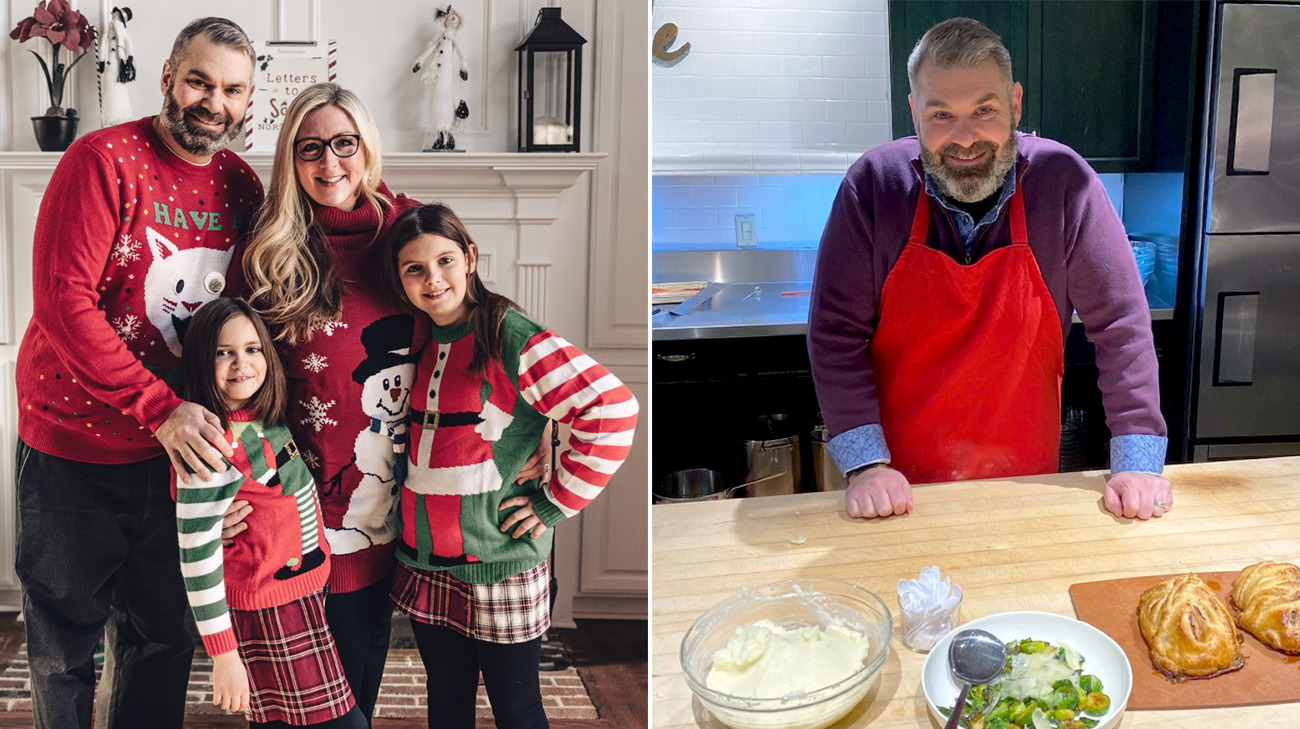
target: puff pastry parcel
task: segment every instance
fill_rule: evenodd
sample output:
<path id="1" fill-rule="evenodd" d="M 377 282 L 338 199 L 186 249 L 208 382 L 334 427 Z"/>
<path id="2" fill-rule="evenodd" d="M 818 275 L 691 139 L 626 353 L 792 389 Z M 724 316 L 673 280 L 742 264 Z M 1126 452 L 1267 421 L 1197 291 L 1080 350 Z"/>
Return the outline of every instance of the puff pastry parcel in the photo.
<path id="1" fill-rule="evenodd" d="M 1264 562 L 1245 567 L 1233 583 L 1232 602 L 1240 612 L 1236 622 L 1245 630 L 1266 645 L 1281 652 L 1300 655 L 1300 567 L 1290 563 Z"/>
<path id="2" fill-rule="evenodd" d="M 1245 661 L 1240 651 L 1239 638 L 1228 609 L 1209 586 L 1196 575 L 1189 574 L 1173 578 L 1149 588 L 1141 595 L 1139 605 L 1139 627 L 1148 645 L 1153 665 L 1176 683 L 1191 678 L 1207 678 L 1241 668 Z"/>

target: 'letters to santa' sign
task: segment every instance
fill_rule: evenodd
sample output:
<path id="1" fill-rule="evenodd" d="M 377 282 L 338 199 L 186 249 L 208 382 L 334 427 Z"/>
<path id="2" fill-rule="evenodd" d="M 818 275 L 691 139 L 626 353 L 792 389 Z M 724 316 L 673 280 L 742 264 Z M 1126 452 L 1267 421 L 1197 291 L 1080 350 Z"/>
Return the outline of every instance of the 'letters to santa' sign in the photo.
<path id="1" fill-rule="evenodd" d="M 336 80 L 336 41 L 313 43 L 263 41 L 255 44 L 257 59 L 254 71 L 254 92 L 246 113 L 245 126 L 246 151 L 273 151 L 288 107 L 297 95 L 312 84 Z"/>

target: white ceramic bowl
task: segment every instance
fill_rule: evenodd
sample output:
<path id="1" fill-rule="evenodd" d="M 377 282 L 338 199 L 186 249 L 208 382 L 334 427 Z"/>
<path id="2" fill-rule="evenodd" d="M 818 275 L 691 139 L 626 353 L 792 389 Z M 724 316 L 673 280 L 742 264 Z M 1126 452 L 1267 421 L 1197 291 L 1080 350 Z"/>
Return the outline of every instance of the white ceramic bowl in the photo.
<path id="1" fill-rule="evenodd" d="M 761 588 L 744 590 L 705 612 L 683 636 L 680 657 L 686 681 L 701 702 L 723 723 L 735 729 L 823 729 L 851 711 L 879 681 L 879 673 L 889 653 L 893 626 L 891 613 L 878 596 L 853 584 L 828 580 L 806 579 L 773 583 Z M 868 653 L 861 668 L 851 677 L 819 690 L 770 699 L 745 699 L 711 690 L 704 684 L 715 653 L 735 634 L 736 629 L 765 618 L 785 627 L 822 626 L 835 623 L 866 633 L 870 640 Z"/>
<path id="2" fill-rule="evenodd" d="M 955 634 L 965 629 L 984 629 L 1005 642 L 1027 638 L 1068 645 L 1084 658 L 1083 672 L 1098 677 L 1111 701 L 1108 713 L 1096 718 L 1099 722 L 1097 729 L 1110 729 L 1116 726 L 1125 710 L 1132 686 L 1131 666 L 1121 648 L 1109 637 L 1091 625 L 1061 615 L 1039 612 L 1007 612 L 993 615 L 971 621 L 957 628 L 941 639 L 927 657 L 923 665 L 922 686 L 932 716 L 941 727 L 947 720 L 939 711 L 940 706 L 953 707 L 961 688 L 951 675 L 948 659 L 948 648 Z"/>

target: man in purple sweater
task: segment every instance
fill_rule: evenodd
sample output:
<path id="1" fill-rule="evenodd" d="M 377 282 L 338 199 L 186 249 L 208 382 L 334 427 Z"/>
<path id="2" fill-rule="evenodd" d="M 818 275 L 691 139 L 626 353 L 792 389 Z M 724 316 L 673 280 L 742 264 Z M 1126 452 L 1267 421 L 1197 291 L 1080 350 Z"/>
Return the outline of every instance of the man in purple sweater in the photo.
<path id="1" fill-rule="evenodd" d="M 1095 344 L 1100 386 L 1111 434 L 1111 471 L 1102 502 L 1115 516 L 1148 519 L 1172 508 L 1172 487 L 1161 475 L 1167 442 L 1147 303 L 1124 230 L 1097 176 L 1078 154 L 1061 143 L 1017 133 L 1023 89 L 1012 81 L 1010 57 L 997 35 L 977 21 L 957 17 L 934 26 L 920 40 L 909 57 L 910 104 L 918 134 L 872 149 L 850 168 L 836 198 L 822 238 L 810 306 L 809 347 L 817 394 L 832 437 L 827 447 L 848 480 L 847 509 L 855 517 L 897 516 L 912 510 L 912 483 L 1029 475 L 1057 470 L 1063 343 L 1076 310 Z"/>

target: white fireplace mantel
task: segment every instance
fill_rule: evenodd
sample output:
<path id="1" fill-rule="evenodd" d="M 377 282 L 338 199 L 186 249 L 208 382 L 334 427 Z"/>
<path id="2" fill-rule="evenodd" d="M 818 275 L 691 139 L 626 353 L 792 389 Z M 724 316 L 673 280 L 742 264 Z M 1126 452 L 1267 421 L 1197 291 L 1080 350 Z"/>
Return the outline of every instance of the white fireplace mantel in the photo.
<path id="1" fill-rule="evenodd" d="M 506 218 L 529 224 L 552 223 L 559 215 L 558 197 L 572 187 L 583 173 L 597 169 L 606 153 L 397 153 L 384 155 L 382 176 L 391 189 L 421 200 L 473 197 L 495 199 L 511 205 L 511 210 L 475 211 L 465 217 Z M 21 175 L 28 185 L 51 174 L 63 155 L 59 152 L 0 152 L 0 172 L 35 173 Z M 265 186 L 270 180 L 272 157 L 271 153 L 248 153 L 240 155 L 257 173 Z M 455 181 L 444 185 L 445 179 Z"/>

